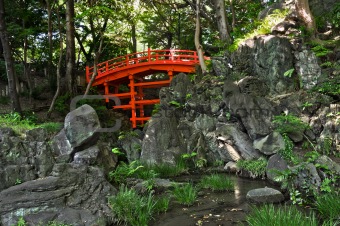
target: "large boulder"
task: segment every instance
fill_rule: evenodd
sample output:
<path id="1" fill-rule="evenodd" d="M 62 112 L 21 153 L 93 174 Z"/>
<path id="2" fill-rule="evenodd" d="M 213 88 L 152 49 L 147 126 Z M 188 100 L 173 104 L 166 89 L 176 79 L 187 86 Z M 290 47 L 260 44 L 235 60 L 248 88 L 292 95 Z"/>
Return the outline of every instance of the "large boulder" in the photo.
<path id="1" fill-rule="evenodd" d="M 285 143 L 283 138 L 280 133 L 276 132 L 274 132 L 270 134 L 263 138 L 258 139 L 254 141 L 254 148 L 262 153 L 266 155 L 272 155 L 285 148 Z"/>
<path id="2" fill-rule="evenodd" d="M 261 203 L 279 203 L 283 201 L 284 199 L 284 198 L 283 194 L 279 191 L 275 189 L 267 187 L 263 188 L 260 188 L 251 190 L 247 193 L 246 197 L 250 202 Z"/>
<path id="3" fill-rule="evenodd" d="M 64 126 L 66 136 L 72 148 L 76 148 L 82 146 L 82 145 L 91 146 L 98 141 L 98 131 L 101 128 L 99 119 L 97 114 L 95 110 L 89 105 L 86 104 L 68 113 L 65 119 Z"/>
<path id="4" fill-rule="evenodd" d="M 95 223 L 102 222 L 100 225 L 108 224 L 113 218 L 113 214 L 107 203 L 107 196 L 116 195 L 116 189 L 106 181 L 101 169 L 82 165 L 64 164 L 56 164 L 51 176 L 31 181 L 15 186 L 9 188 L 0 192 L 0 219 L 1 225 L 6 226 L 16 225 L 19 218 L 23 216 L 28 225 L 46 224 L 50 221 L 57 220 L 64 224 L 81 225 L 94 225 Z"/>
<path id="5" fill-rule="evenodd" d="M 287 169 L 288 169 L 288 165 L 286 161 L 284 160 L 280 154 L 276 154 L 272 156 L 271 156 L 268 161 L 266 170 L 266 174 L 269 181 L 275 182 L 275 179 L 278 175 L 277 171 L 281 172 Z"/>
<path id="6" fill-rule="evenodd" d="M 178 124 L 178 119 L 173 114 L 169 114 L 174 111 L 168 111 L 162 110 L 158 113 L 160 117 L 154 117 L 149 120 L 148 124 L 143 141 L 142 146 L 142 150 L 140 160 L 147 163 L 154 164 L 159 164 L 164 163 L 171 164 L 175 164 L 177 158 L 182 154 L 186 152 L 185 144 L 177 128 Z"/>
<path id="7" fill-rule="evenodd" d="M 226 105 L 233 116 L 234 115 L 240 119 L 250 137 L 253 139 L 257 139 L 261 137 L 265 136 L 272 132 L 273 125 L 272 122 L 272 117 L 277 114 L 273 105 L 271 102 L 262 97 L 256 97 L 246 94 L 235 94 L 230 97 L 225 99 Z"/>
<path id="8" fill-rule="evenodd" d="M 66 136 L 65 129 L 62 129 L 52 140 L 51 145 L 52 149 L 57 156 L 65 156 L 65 159 L 70 160 L 71 156 L 73 150 L 69 141 Z"/>

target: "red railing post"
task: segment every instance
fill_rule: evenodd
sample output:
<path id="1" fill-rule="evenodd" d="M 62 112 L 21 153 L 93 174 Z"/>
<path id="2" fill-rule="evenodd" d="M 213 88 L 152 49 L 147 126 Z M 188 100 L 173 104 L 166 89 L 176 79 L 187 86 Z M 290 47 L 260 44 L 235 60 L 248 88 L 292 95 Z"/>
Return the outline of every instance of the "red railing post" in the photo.
<path id="1" fill-rule="evenodd" d="M 130 65 L 129 64 L 129 55 L 126 55 L 126 66 Z"/>
<path id="2" fill-rule="evenodd" d="M 106 63 L 106 73 L 109 69 L 109 65 L 107 60 Z"/>
<path id="3" fill-rule="evenodd" d="M 148 62 L 151 62 L 151 50 L 152 49 L 148 48 Z"/>
<path id="4" fill-rule="evenodd" d="M 88 84 L 89 82 L 89 66 L 86 66 L 86 80 Z"/>

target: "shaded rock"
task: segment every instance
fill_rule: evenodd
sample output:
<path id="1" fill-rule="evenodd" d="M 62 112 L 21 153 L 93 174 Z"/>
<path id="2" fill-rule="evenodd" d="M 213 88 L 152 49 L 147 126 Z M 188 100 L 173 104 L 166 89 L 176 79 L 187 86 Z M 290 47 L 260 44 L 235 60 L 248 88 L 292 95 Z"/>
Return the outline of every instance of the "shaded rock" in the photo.
<path id="1" fill-rule="evenodd" d="M 67 138 L 65 133 L 65 129 L 62 129 L 52 140 L 51 147 L 54 152 L 57 156 L 66 156 L 65 158 L 69 160 L 70 160 L 71 156 L 73 150 L 69 141 Z"/>
<path id="2" fill-rule="evenodd" d="M 5 127 L 7 128 L 0 128 L 0 143 L 6 135 L 8 137 L 12 136 L 15 136 L 15 133 L 13 129 L 9 128 Z"/>
<path id="3" fill-rule="evenodd" d="M 141 181 L 134 185 L 133 188 L 139 193 L 144 194 L 142 193 L 147 193 L 150 189 L 155 190 L 157 190 L 157 192 L 169 190 L 170 188 L 174 187 L 175 184 L 178 184 L 167 179 L 153 178 L 151 182 L 149 181 Z"/>
<path id="4" fill-rule="evenodd" d="M 43 142 L 47 140 L 48 139 L 48 135 L 46 130 L 42 128 L 34 128 L 36 129 L 29 130 L 25 133 L 26 139 L 24 140 L 31 141 L 36 141 Z"/>
<path id="5" fill-rule="evenodd" d="M 304 131 L 293 131 L 288 133 L 287 134 L 288 136 L 293 142 L 298 143 L 296 142 L 301 142 L 304 138 Z"/>
<path id="6" fill-rule="evenodd" d="M 79 152 L 75 153 L 74 157 L 74 161 L 72 161 L 76 164 L 93 165 L 96 161 L 99 153 L 99 149 L 97 145 L 95 145 L 91 147 Z"/>
<path id="7" fill-rule="evenodd" d="M 239 170 L 238 169 L 236 162 L 233 162 L 231 161 L 227 163 L 224 167 L 224 169 L 228 171 L 228 172 L 235 173 Z"/>
<path id="8" fill-rule="evenodd" d="M 231 146 L 236 149 L 242 158 L 247 159 L 252 159 L 257 158 L 261 156 L 260 153 L 253 148 L 252 141 L 250 140 L 248 135 L 239 130 L 239 129 L 236 125 L 230 124 L 219 124 L 215 132 L 214 132 L 216 137 L 219 137 L 219 140 L 226 142 Z M 230 159 L 228 160 L 232 160 L 234 159 Z"/>
<path id="9" fill-rule="evenodd" d="M 216 126 L 216 122 L 217 122 L 216 118 L 208 116 L 209 115 L 204 114 L 200 114 L 196 119 L 194 122 L 195 128 L 196 130 L 204 132 L 210 132 L 214 130 L 215 130 Z"/>
<path id="10" fill-rule="evenodd" d="M 268 161 L 266 170 L 266 174 L 269 181 L 275 182 L 275 177 L 278 176 L 275 170 L 283 172 L 281 171 L 288 169 L 288 165 L 286 161 L 284 160 L 280 154 L 276 154 L 272 156 L 268 159 Z"/>
<path id="11" fill-rule="evenodd" d="M 262 153 L 266 155 L 271 155 L 276 153 L 280 150 L 284 149 L 285 147 L 285 143 L 283 138 L 280 133 L 276 132 L 274 132 L 270 134 L 263 138 L 258 139 L 254 141 L 254 148 Z"/>
<path id="12" fill-rule="evenodd" d="M 68 113 L 65 119 L 64 127 L 66 136 L 72 148 L 80 147 L 81 145 L 86 144 L 87 146 L 91 146 L 97 142 L 98 138 L 97 131 L 101 128 L 98 116 L 95 110 L 89 105 L 85 104 L 71 112 Z"/>
<path id="13" fill-rule="evenodd" d="M 101 221 L 109 223 L 113 217 L 111 209 L 107 205 L 107 196 L 116 194 L 116 189 L 106 181 L 101 169 L 82 165 L 62 164 L 56 164 L 53 171 L 52 176 L 47 177 L 37 180 L 29 181 L 19 185 L 11 187 L 0 192 L 0 207 L 1 225 L 6 226 L 16 224 L 19 217 L 25 215 L 29 220 L 31 214 L 42 214 L 48 212 L 50 213 L 41 218 L 47 221 L 42 224 L 46 224 L 50 221 L 57 219 L 61 219 L 66 224 L 74 224 L 76 219 L 85 220 L 80 222 L 76 222 L 76 225 L 91 225 L 91 222 Z M 65 212 L 64 209 L 72 209 L 72 211 Z M 77 213 L 78 217 L 74 218 L 74 213 Z"/>
<path id="14" fill-rule="evenodd" d="M 120 140 L 119 139 L 119 143 L 123 149 L 126 153 L 127 158 L 129 162 L 136 161 L 134 160 L 139 160 L 141 154 L 142 144 L 142 140 L 136 137 L 132 136 L 129 136 L 125 138 Z"/>
<path id="15" fill-rule="evenodd" d="M 299 165 L 289 168 L 291 170 L 295 172 L 297 176 L 296 177 L 294 181 L 294 186 L 299 189 L 304 190 L 305 190 L 305 186 L 308 185 L 309 189 L 313 190 L 316 192 L 318 191 L 321 184 L 321 179 L 319 175 L 318 174 L 316 167 L 311 163 L 309 163 L 305 165 Z"/>
<path id="16" fill-rule="evenodd" d="M 275 189 L 266 187 L 264 188 L 254 189 L 249 191 L 246 196 L 247 200 L 257 203 L 278 203 L 283 201 L 284 199 L 284 198 L 283 194 L 279 191 Z"/>
<path id="17" fill-rule="evenodd" d="M 241 93 L 247 94 L 255 96 L 264 96 L 268 94 L 269 90 L 269 89 L 265 83 L 257 78 L 252 76 L 246 76 L 246 77 L 240 80 L 237 84 L 239 87 Z"/>
<path id="18" fill-rule="evenodd" d="M 177 157 L 186 152 L 186 147 L 182 138 L 177 130 L 178 120 L 175 116 L 168 111 L 168 115 L 162 109 L 160 113 L 161 117 L 153 117 L 149 120 L 148 125 L 142 145 L 142 150 L 140 160 L 147 163 L 152 164 L 159 164 L 163 163 L 174 164 Z"/>
<path id="19" fill-rule="evenodd" d="M 315 162 L 315 163 L 322 165 L 326 165 L 330 171 L 334 174 L 340 175 L 340 165 L 335 162 L 327 156 L 325 155 L 320 156 Z"/>
<path id="20" fill-rule="evenodd" d="M 255 97 L 245 94 L 238 94 L 230 97 L 225 100 L 226 104 L 229 108 L 230 113 L 241 119 L 242 123 L 246 129 L 248 134 L 252 139 L 256 139 L 267 135 L 272 132 L 272 118 L 275 114 L 275 110 L 272 104 L 267 100 L 263 98 L 259 97 Z"/>

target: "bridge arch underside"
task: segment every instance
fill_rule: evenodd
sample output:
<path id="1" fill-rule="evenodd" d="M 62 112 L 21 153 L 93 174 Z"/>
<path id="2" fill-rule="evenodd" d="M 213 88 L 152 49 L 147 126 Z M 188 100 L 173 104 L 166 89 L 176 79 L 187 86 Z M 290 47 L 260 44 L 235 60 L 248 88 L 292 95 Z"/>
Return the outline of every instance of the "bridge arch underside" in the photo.
<path id="1" fill-rule="evenodd" d="M 174 64 L 168 65 L 170 64 L 146 65 L 144 66 L 140 65 L 137 67 L 131 67 L 120 70 L 116 70 L 110 74 L 110 71 L 98 75 L 93 85 L 96 86 L 103 87 L 105 95 L 111 95 L 119 98 L 123 104 L 118 106 L 113 106 L 113 109 L 119 109 L 131 111 L 131 116 L 130 120 L 134 129 L 139 125 L 143 125 L 151 117 L 146 115 L 145 116 L 144 106 L 157 104 L 161 101 L 158 99 L 145 99 L 145 89 L 154 88 L 160 88 L 169 85 L 173 77 L 174 76 L 179 73 L 195 73 L 195 65 L 191 64 L 185 65 L 181 61 L 181 65 Z M 145 77 L 158 73 L 165 73 L 168 75 L 166 79 L 153 81 L 146 80 Z M 118 87 L 125 84 L 129 90 L 121 92 Z M 108 98 L 105 102 L 109 102 Z"/>

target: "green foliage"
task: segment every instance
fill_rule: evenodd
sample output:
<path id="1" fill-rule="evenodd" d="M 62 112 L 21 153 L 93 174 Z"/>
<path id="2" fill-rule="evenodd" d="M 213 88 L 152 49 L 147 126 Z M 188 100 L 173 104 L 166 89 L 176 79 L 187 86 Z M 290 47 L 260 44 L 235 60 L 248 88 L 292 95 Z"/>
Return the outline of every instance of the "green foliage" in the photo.
<path id="1" fill-rule="evenodd" d="M 236 162 L 238 168 L 246 170 L 250 172 L 256 177 L 265 177 L 266 172 L 267 160 L 264 158 L 260 158 L 257 160 L 240 160 Z"/>
<path id="2" fill-rule="evenodd" d="M 214 191 L 234 191 L 234 184 L 232 180 L 228 177 L 226 175 L 218 174 L 213 174 L 211 175 L 203 176 L 200 182 L 201 187 L 206 188 L 208 188 Z"/>
<path id="3" fill-rule="evenodd" d="M 286 77 L 292 78 L 291 77 L 293 74 L 295 70 L 294 68 L 287 70 L 284 74 L 285 78 Z"/>
<path id="4" fill-rule="evenodd" d="M 45 129 L 48 133 L 53 134 L 60 131 L 62 129 L 63 125 L 62 123 L 54 122 L 47 122 L 45 123 L 44 123 L 38 126 L 40 128 L 41 128 Z"/>
<path id="5" fill-rule="evenodd" d="M 317 197 L 316 204 L 316 208 L 321 215 L 323 219 L 339 219 L 340 217 L 340 198 L 339 194 L 335 193 L 330 193 L 322 195 L 321 195 Z"/>
<path id="6" fill-rule="evenodd" d="M 313 91 L 316 91 L 321 93 L 324 94 L 332 96 L 339 96 L 340 94 L 340 83 L 336 82 L 338 81 L 333 81 L 329 80 L 320 84 L 313 88 Z"/>
<path id="7" fill-rule="evenodd" d="M 24 219 L 22 218 L 24 217 L 20 217 L 17 223 L 17 226 L 26 226 L 27 225 Z"/>
<path id="8" fill-rule="evenodd" d="M 283 137 L 285 145 L 284 149 L 279 150 L 280 155 L 287 161 L 296 164 L 300 161 L 299 160 L 295 154 L 293 152 L 294 144 L 290 138 L 284 132 Z"/>
<path id="9" fill-rule="evenodd" d="M 170 105 L 176 107 L 177 108 L 181 108 L 182 106 L 180 103 L 174 100 L 173 100 L 169 102 Z"/>
<path id="10" fill-rule="evenodd" d="M 296 225 L 303 226 L 317 226 L 318 224 L 317 220 L 314 214 L 312 213 L 308 215 L 304 214 L 300 211 L 294 206 L 277 207 L 271 204 L 272 205 L 265 205 L 258 207 L 253 207 L 251 213 L 247 216 L 246 220 L 249 226 L 265 226 L 263 225 L 280 226 Z"/>
<path id="11" fill-rule="evenodd" d="M 69 106 L 68 103 L 70 99 L 70 94 L 68 93 L 65 94 L 57 97 L 57 98 L 55 102 L 55 110 L 62 114 L 66 114 L 69 110 Z"/>
<path id="12" fill-rule="evenodd" d="M 191 183 L 187 183 L 187 184 L 181 186 L 177 185 L 172 192 L 173 195 L 177 201 L 181 204 L 188 205 L 188 206 L 192 205 L 195 201 L 197 197 L 197 190 Z"/>
<path id="13" fill-rule="evenodd" d="M 152 218 L 155 211 L 156 202 L 151 192 L 149 194 L 147 197 L 139 196 L 136 191 L 132 189 L 128 189 L 127 187 L 121 186 L 117 195 L 109 197 L 109 204 L 112 210 L 119 222 L 125 223 L 134 226 L 144 226 L 148 225 L 148 223 Z"/>
<path id="14" fill-rule="evenodd" d="M 118 156 L 125 156 L 125 153 L 121 152 L 119 148 L 116 147 L 114 148 L 110 151 L 113 151 L 111 152 L 117 155 Z"/>
<path id="15" fill-rule="evenodd" d="M 180 160 L 174 165 L 169 164 L 165 163 L 162 164 L 145 166 L 146 167 L 142 170 L 149 171 L 154 171 L 159 177 L 163 178 L 174 177 L 182 174 L 186 172 L 187 172 L 188 169 L 184 161 Z"/>
<path id="16" fill-rule="evenodd" d="M 333 141 L 332 137 L 326 136 L 325 138 L 324 136 L 322 143 L 321 142 L 320 152 L 326 155 L 330 155 L 332 153 L 332 149 Z"/>
<path id="17" fill-rule="evenodd" d="M 169 208 L 170 198 L 168 197 L 163 197 L 165 196 L 158 198 L 156 202 L 155 209 L 156 212 L 159 213 L 163 212 L 167 212 L 167 211 Z"/>
<path id="18" fill-rule="evenodd" d="M 311 48 L 311 49 L 315 54 L 317 57 L 322 57 L 327 55 L 332 52 L 332 51 L 325 47 L 325 46 L 319 44 Z"/>
<path id="19" fill-rule="evenodd" d="M 22 180 L 18 178 L 17 178 L 15 182 L 15 185 L 18 185 L 22 183 Z"/>
<path id="20" fill-rule="evenodd" d="M 308 124 L 307 124 L 303 122 L 297 117 L 293 115 L 289 114 L 281 114 L 283 115 L 274 116 L 274 118 L 273 122 L 276 128 L 276 130 L 282 134 L 289 133 L 303 133 L 305 129 L 309 128 Z"/>
<path id="21" fill-rule="evenodd" d="M 140 162 L 134 161 L 129 164 L 125 163 L 126 162 L 121 162 L 115 170 L 110 172 L 109 174 L 109 178 L 111 181 L 113 180 L 118 183 L 122 183 L 126 181 L 127 178 L 132 177 L 136 174 L 136 172 L 142 168 L 144 167 L 139 163 Z"/>
<path id="22" fill-rule="evenodd" d="M 155 115 L 156 114 L 160 111 L 161 107 L 160 104 L 155 104 L 152 111 L 151 115 Z"/>
<path id="23" fill-rule="evenodd" d="M 230 46 L 229 50 L 231 51 L 235 51 L 241 43 L 248 39 L 250 39 L 258 35 L 267 34 L 271 33 L 271 28 L 280 22 L 285 18 L 289 11 L 287 10 L 279 11 L 281 10 L 275 10 L 272 14 L 268 15 L 263 21 L 259 22 L 256 22 L 251 26 L 258 25 L 256 28 L 254 28 L 247 33 L 242 36 L 243 37 L 238 37 L 236 38 L 234 43 Z"/>
<path id="24" fill-rule="evenodd" d="M 139 136 L 138 133 L 134 132 L 136 131 L 130 130 L 132 131 L 122 131 L 119 133 L 118 140 L 129 139 L 133 137 L 137 137 Z"/>

